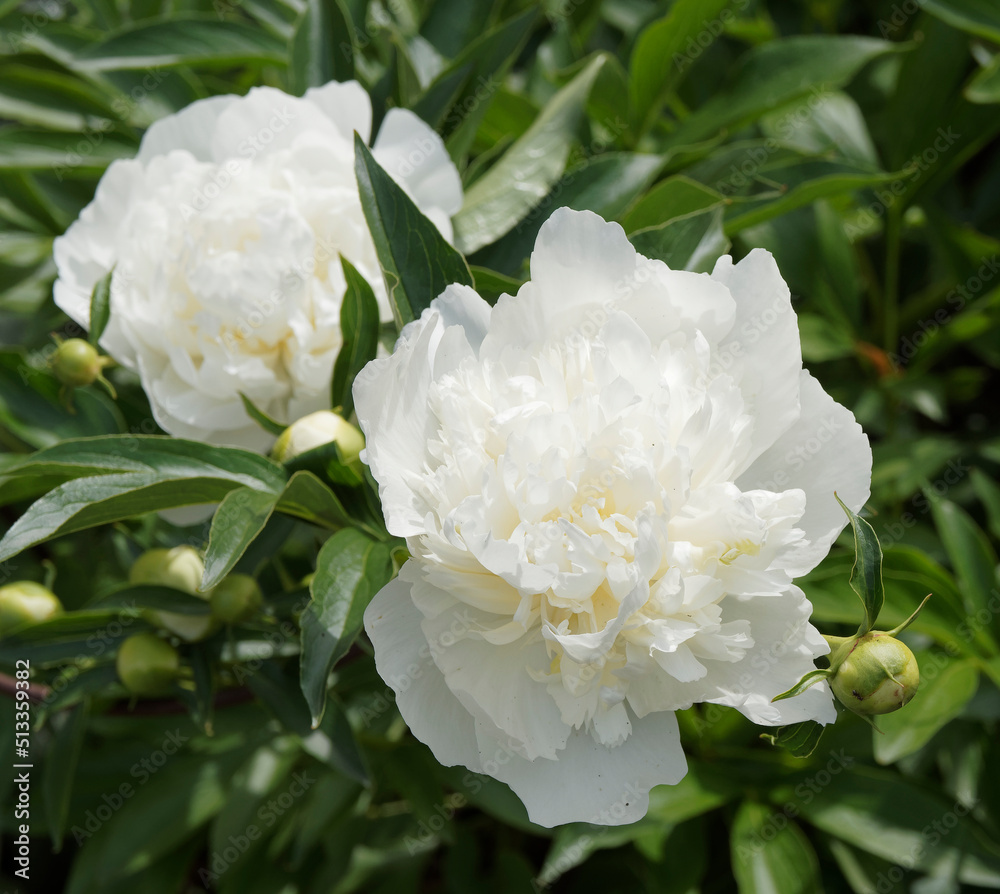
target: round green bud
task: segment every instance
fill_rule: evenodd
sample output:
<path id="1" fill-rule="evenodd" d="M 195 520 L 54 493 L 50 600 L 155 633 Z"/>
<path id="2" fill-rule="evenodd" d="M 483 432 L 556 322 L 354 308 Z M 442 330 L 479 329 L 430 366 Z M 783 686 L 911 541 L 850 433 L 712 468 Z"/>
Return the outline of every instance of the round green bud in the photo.
<path id="1" fill-rule="evenodd" d="M 22 581 L 0 587 L 0 635 L 5 635 L 16 628 L 46 620 L 63 612 L 63 607 L 59 599 L 49 589 L 38 583 L 30 581 Z"/>
<path id="2" fill-rule="evenodd" d="M 365 446 L 364 436 L 359 429 L 332 411 L 318 411 L 301 418 L 288 427 L 278 439 L 271 453 L 279 462 L 287 462 L 302 453 L 335 441 L 344 464 L 359 473 L 363 474 L 359 455 Z"/>
<path id="3" fill-rule="evenodd" d="M 254 616 L 261 608 L 263 601 L 261 589 L 253 577 L 242 574 L 231 574 L 216 586 L 211 595 L 211 607 L 213 616 L 224 623 L 231 624 L 245 621 Z"/>
<path id="4" fill-rule="evenodd" d="M 116 671 L 123 684 L 133 694 L 143 696 L 162 695 L 168 693 L 180 670 L 180 660 L 178 652 L 168 643 L 151 632 L 129 636 L 120 646 L 116 658 Z"/>
<path id="5" fill-rule="evenodd" d="M 85 340 L 76 338 L 63 341 L 55 351 L 51 361 L 54 374 L 62 384 L 74 388 L 92 384 L 99 378 L 106 363 L 95 347 Z"/>
<path id="6" fill-rule="evenodd" d="M 919 670 L 915 656 L 905 644 L 884 632 L 871 632 L 841 647 L 847 652 L 831 679 L 831 686 L 838 699 L 851 710 L 861 715 L 880 715 L 895 711 L 907 704 L 915 695 L 919 685 Z"/>
<path id="7" fill-rule="evenodd" d="M 183 591 L 206 601 L 210 600 L 210 594 L 197 591 L 204 572 L 204 564 L 198 552 L 190 546 L 180 546 L 169 549 L 151 549 L 142 554 L 133 564 L 129 572 L 129 583 L 166 586 Z M 192 642 L 203 639 L 216 629 L 217 625 L 211 614 L 192 615 L 154 610 L 150 612 L 153 622 L 170 631 L 185 641 Z"/>

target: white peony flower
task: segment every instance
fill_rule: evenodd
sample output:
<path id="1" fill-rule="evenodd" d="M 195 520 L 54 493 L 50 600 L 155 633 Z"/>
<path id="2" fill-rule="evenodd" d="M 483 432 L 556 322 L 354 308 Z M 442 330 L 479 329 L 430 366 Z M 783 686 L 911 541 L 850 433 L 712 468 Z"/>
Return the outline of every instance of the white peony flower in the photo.
<path id="1" fill-rule="evenodd" d="M 365 458 L 378 482 L 389 531 L 406 539 L 412 558 L 371 603 L 364 618 L 379 672 L 395 691 L 403 719 L 444 765 L 460 764 L 504 781 L 522 798 L 533 821 L 548 826 L 577 820 L 620 825 L 643 817 L 652 785 L 679 781 L 687 771 L 674 712 L 702 701 L 731 706 L 761 725 L 833 720 L 836 712 L 826 683 L 773 705 L 771 699 L 797 682 L 829 648 L 809 620 L 812 607 L 793 580 L 819 563 L 846 522 L 833 491 L 858 510 L 869 495 L 871 451 L 859 424 L 804 371 L 789 293 L 770 254 L 757 249 L 737 265 L 724 256 L 711 275 L 674 271 L 637 254 L 620 227 L 590 214 L 560 209 L 542 227 L 531 258 L 531 278 L 514 297 L 503 295 L 493 309 L 470 288 L 453 285 L 404 330 L 392 356 L 369 363 L 354 385 L 357 413 L 367 438 Z"/>
<path id="2" fill-rule="evenodd" d="M 374 247 L 361 208 L 354 170 L 353 131 L 369 139 L 372 115 L 369 97 L 357 82 L 332 82 L 297 98 L 272 88 L 255 88 L 245 97 L 223 96 L 204 99 L 150 126 L 135 159 L 112 162 L 99 184 L 96 197 L 53 248 L 59 276 L 55 286 L 55 302 L 79 324 L 89 326 L 90 297 L 94 284 L 114 266 L 110 321 L 100 345 L 121 364 L 138 372 L 158 423 L 173 435 L 264 451 L 273 439 L 248 417 L 237 393 L 244 392 L 265 412 L 286 423 L 329 405 L 329 383 L 333 362 L 342 343 L 338 317 L 346 286 L 338 254 L 352 262 L 375 289 L 384 321 L 392 318 Z M 450 240 L 450 217 L 462 203 L 461 181 L 439 137 L 410 111 L 394 109 L 386 114 L 373 148 L 376 159 L 397 180 Z"/>

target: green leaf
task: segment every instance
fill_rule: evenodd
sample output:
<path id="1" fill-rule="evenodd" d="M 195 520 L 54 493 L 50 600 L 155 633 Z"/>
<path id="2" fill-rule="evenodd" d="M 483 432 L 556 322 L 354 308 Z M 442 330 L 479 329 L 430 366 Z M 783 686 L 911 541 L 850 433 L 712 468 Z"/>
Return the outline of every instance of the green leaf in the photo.
<path id="1" fill-rule="evenodd" d="M 392 563 L 389 547 L 356 530 L 346 529 L 335 533 L 324 545 L 317 558 L 316 572 L 310 587 L 312 599 L 301 618 L 302 646 L 300 675 L 302 690 L 309 705 L 314 727 L 321 721 L 326 701 L 327 679 L 332 668 L 348 651 L 362 627 L 364 612 L 372 598 L 392 577 Z"/>
<path id="2" fill-rule="evenodd" d="M 717 207 L 726 201 L 725 196 L 713 189 L 682 175 L 675 175 L 660 182 L 629 209 L 621 220 L 622 226 L 630 234 L 642 229 L 661 226 L 674 220 Z"/>
<path id="3" fill-rule="evenodd" d="M 799 786 L 791 802 L 813 826 L 862 850 L 897 864 L 905 857 L 909 867 L 926 872 L 952 856 L 959 860 L 959 879 L 968 884 L 996 887 L 1000 884 L 1000 856 L 990 838 L 970 816 L 970 808 L 916 781 L 910 781 L 896 773 L 856 766 L 836 776 L 827 786 Z"/>
<path id="4" fill-rule="evenodd" d="M 824 726 L 814 721 L 804 721 L 799 723 L 778 727 L 774 733 L 762 734 L 762 738 L 770 741 L 772 745 L 785 748 L 797 758 L 807 758 L 814 752 L 824 731 Z"/>
<path id="5" fill-rule="evenodd" d="M 361 137 L 355 134 L 355 168 L 364 214 L 374 241 L 398 328 L 419 317 L 422 311 L 453 282 L 473 286 L 474 282 L 464 258 L 447 242 L 433 223 L 421 213 L 404 191 L 376 162 Z"/>
<path id="6" fill-rule="evenodd" d="M 333 767 L 348 778 L 367 786 L 371 784 L 368 769 L 362 752 L 359 748 L 352 729 L 343 708 L 334 700 L 329 699 L 321 722 L 314 718 L 315 730 L 303 738 L 303 749 L 317 759 Z"/>
<path id="7" fill-rule="evenodd" d="M 711 209 L 674 220 L 660 226 L 652 227 L 633 233 L 630 239 L 637 250 L 644 256 L 664 261 L 672 269 L 700 272 L 711 272 L 716 262 L 731 246 L 723 228 L 723 207 L 719 205 Z"/>
<path id="8" fill-rule="evenodd" d="M 788 690 L 774 697 L 771 701 L 773 702 L 797 696 L 819 681 L 830 676 L 830 670 L 825 668 L 815 670 L 808 673 L 803 676 L 800 681 Z"/>
<path id="9" fill-rule="evenodd" d="M 348 418 L 354 409 L 352 386 L 357 375 L 376 355 L 380 330 L 379 308 L 372 288 L 347 259 L 340 257 L 347 285 L 341 309 L 340 320 L 343 342 L 334 364 L 331 385 L 331 402 L 333 407 L 341 407 L 341 415 Z"/>
<path id="10" fill-rule="evenodd" d="M 308 88 L 321 86 L 331 81 L 345 82 L 354 79 L 353 31 L 349 15 L 339 0 L 304 0 L 304 10 L 296 25 L 291 43 L 290 54 L 289 79 L 292 93 L 301 96 Z"/>
<path id="11" fill-rule="evenodd" d="M 781 812 L 757 803 L 746 801 L 737 810 L 730 836 L 732 866 L 740 894 L 772 894 L 779 891 L 783 894 L 812 894 L 819 889 L 819 864 L 815 852 L 800 827 Z"/>
<path id="12" fill-rule="evenodd" d="M 850 585 L 862 600 L 865 612 L 865 617 L 856 635 L 861 636 L 873 629 L 884 602 L 884 590 L 882 578 L 882 551 L 877 536 L 869 523 L 852 512 L 835 493 L 835 496 L 849 518 L 855 539 L 855 560 L 850 579 Z"/>
<path id="13" fill-rule="evenodd" d="M 975 693 L 979 682 L 979 673 L 974 663 L 966 660 L 941 662 L 943 656 L 928 651 L 917 655 L 922 677 L 916 697 L 902 709 L 879 718 L 880 727 L 884 735 L 873 735 L 875 758 L 881 764 L 890 764 L 919 750 L 942 728 L 960 714 Z"/>
<path id="14" fill-rule="evenodd" d="M 74 67 L 85 72 L 96 72 L 141 69 L 173 68 L 192 65 L 203 67 L 222 68 L 243 63 L 272 63 L 282 65 L 287 62 L 287 48 L 282 41 L 259 28 L 232 21 L 222 21 L 212 18 L 176 16 L 168 20 L 139 23 L 116 33 L 101 41 L 87 45 L 75 56 Z"/>
<path id="15" fill-rule="evenodd" d="M 991 63 L 976 74 L 964 90 L 965 97 L 971 102 L 981 104 L 993 104 L 1000 103 L 1000 52 L 994 56 Z"/>
<path id="16" fill-rule="evenodd" d="M 266 431 L 271 434 L 279 436 L 285 431 L 288 426 L 277 421 L 262 411 L 244 394 L 240 391 L 239 395 L 246 411 L 248 415 Z"/>
<path id="17" fill-rule="evenodd" d="M 700 54 L 721 31 L 724 24 L 736 16 L 728 8 L 732 0 L 678 0 L 671 7 L 668 14 L 649 25 L 637 38 L 630 60 L 629 89 L 632 120 L 637 124 L 639 133 L 643 133 L 658 107 L 658 100 L 675 89 L 694 60 L 684 50 L 694 45 Z"/>
<path id="18" fill-rule="evenodd" d="M 113 271 L 113 267 L 109 272 L 96 283 L 92 291 L 90 305 L 90 327 L 87 340 L 96 347 L 106 327 L 110 316 L 110 296 Z"/>
<path id="19" fill-rule="evenodd" d="M 276 509 L 281 512 L 327 528 L 349 527 L 354 523 L 336 494 L 314 474 L 303 469 L 294 474 L 281 494 Z"/>
<path id="20" fill-rule="evenodd" d="M 203 592 L 208 591 L 229 574 L 254 540 L 263 530 L 275 508 L 279 498 L 275 493 L 244 487 L 230 491 L 221 502 L 213 517 L 204 561 L 205 569 L 200 588 Z"/>
<path id="21" fill-rule="evenodd" d="M 541 203 L 504 236 L 478 252 L 472 261 L 503 271 L 515 272 L 521 269 L 525 257 L 529 256 L 539 231 L 552 212 L 559 207 L 594 211 L 609 220 L 616 218 L 649 184 L 663 167 L 664 161 L 661 156 L 633 153 L 610 152 L 589 160 L 565 173 Z M 477 290 L 483 293 L 483 285 L 477 275 Z"/>
<path id="22" fill-rule="evenodd" d="M 117 588 L 113 592 L 100 596 L 89 605 L 88 609 L 122 608 L 131 613 L 138 609 L 149 609 L 187 615 L 207 615 L 210 611 L 210 606 L 207 600 L 172 587 L 150 584 L 129 585 Z"/>
<path id="23" fill-rule="evenodd" d="M 605 61 L 605 55 L 597 55 L 564 87 L 551 99 L 531 126 L 504 154 L 501 158 L 466 191 L 463 206 L 454 219 L 456 243 L 461 250 L 468 253 L 491 243 L 509 231 L 543 199 L 565 170 L 591 88 Z"/>
<path id="24" fill-rule="evenodd" d="M 920 5 L 923 9 L 954 27 L 993 41 L 1000 43 L 1000 8 L 991 0 L 921 0 Z"/>
<path id="25" fill-rule="evenodd" d="M 447 67 L 439 73 L 411 109 L 444 136 L 453 158 L 459 159 L 466 153 L 484 116 L 506 73 L 526 41 L 538 17 L 537 10 L 529 9 L 497 25 L 468 43 Z"/>
<path id="26" fill-rule="evenodd" d="M 752 49 L 743 57 L 730 78 L 731 88 L 717 93 L 696 111 L 686 118 L 670 136 L 670 144 L 677 146 L 695 143 L 717 133 L 724 128 L 734 129 L 751 122 L 763 113 L 810 93 L 844 86 L 866 64 L 879 56 L 900 49 L 897 45 L 870 37 L 848 36 L 804 35 L 773 40 Z"/>
<path id="27" fill-rule="evenodd" d="M 997 557 L 987 537 L 971 517 L 962 509 L 951 501 L 937 497 L 931 489 L 925 489 L 925 495 L 930 504 L 935 524 L 945 550 L 957 576 L 963 607 L 968 615 L 973 616 L 983 608 L 989 613 L 988 604 L 997 584 L 996 572 Z"/>
<path id="28" fill-rule="evenodd" d="M 89 706 L 86 700 L 51 720 L 54 734 L 45 755 L 43 769 L 43 794 L 49 834 L 52 838 L 55 852 L 61 851 L 79 757 L 87 725 Z"/>
<path id="29" fill-rule="evenodd" d="M 284 482 L 284 474 L 279 467 L 259 455 L 234 448 L 213 447 L 196 442 L 160 436 L 111 436 L 67 441 L 37 453 L 20 464 L 5 470 L 5 477 L 32 475 L 73 477 L 35 502 L 9 529 L 0 544 L 0 561 L 53 537 L 163 509 L 220 501 L 231 491 L 243 485 L 277 494 Z"/>
<path id="30" fill-rule="evenodd" d="M 102 172 L 113 160 L 131 157 L 135 156 L 136 146 L 134 142 L 114 133 L 103 133 L 100 142 L 89 142 L 81 139 L 79 135 L 31 129 L 13 125 L 0 126 L 0 169 L 53 172 L 58 180 L 70 175 L 77 176 Z M 82 142 L 86 152 L 79 151 Z"/>
<path id="31" fill-rule="evenodd" d="M 987 517 L 989 530 L 993 537 L 1000 541 L 1000 485 L 979 468 L 973 468 L 970 473 L 970 479 L 977 497 L 984 507 Z"/>

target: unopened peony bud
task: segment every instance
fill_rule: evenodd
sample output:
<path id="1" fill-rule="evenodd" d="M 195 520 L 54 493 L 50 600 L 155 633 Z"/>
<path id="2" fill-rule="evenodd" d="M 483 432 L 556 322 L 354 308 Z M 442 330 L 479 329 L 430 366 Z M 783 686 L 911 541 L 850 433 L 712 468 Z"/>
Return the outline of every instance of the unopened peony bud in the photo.
<path id="1" fill-rule="evenodd" d="M 30 581 L 22 581 L 0 587 L 0 635 L 4 635 L 16 628 L 46 620 L 64 612 L 61 602 L 49 589 L 38 583 Z"/>
<path id="2" fill-rule="evenodd" d="M 259 611 L 263 601 L 261 589 L 254 578 L 243 574 L 231 574 L 215 587 L 211 596 L 212 616 L 223 622 L 230 624 L 247 620 L 252 617 Z"/>
<path id="3" fill-rule="evenodd" d="M 835 695 L 847 707 L 856 713 L 869 716 L 890 713 L 902 707 L 912 699 L 919 685 L 919 669 L 914 655 L 906 645 L 887 633 L 874 631 L 843 644 L 831 659 L 832 664 L 840 663 L 830 681 Z"/>
<path id="4" fill-rule="evenodd" d="M 114 388 L 104 376 L 103 369 L 114 362 L 110 357 L 100 355 L 96 348 L 85 340 L 76 338 L 63 341 L 57 337 L 57 348 L 51 359 L 52 371 L 64 387 L 64 398 L 72 388 L 90 385 L 96 382 L 102 385 L 112 396 L 116 397 Z"/>
<path id="5" fill-rule="evenodd" d="M 179 673 L 180 663 L 178 652 L 167 642 L 151 633 L 132 635 L 124 641 L 119 648 L 116 658 L 116 671 L 123 684 L 133 695 L 152 696 L 166 694 Z"/>
<path id="6" fill-rule="evenodd" d="M 301 418 L 288 427 L 278 439 L 272 452 L 274 457 L 280 462 L 286 462 L 303 453 L 331 442 L 336 442 L 344 465 L 350 467 L 360 475 L 363 471 L 359 455 L 365 444 L 364 436 L 359 429 L 332 411 L 319 411 Z"/>
<path id="7" fill-rule="evenodd" d="M 197 591 L 204 572 L 204 565 L 198 552 L 189 546 L 180 546 L 170 549 L 151 549 L 138 558 L 131 568 L 129 574 L 129 582 L 135 584 L 150 584 L 170 587 L 181 590 L 206 601 L 210 600 L 210 594 Z M 201 640 L 216 628 L 215 619 L 210 615 L 191 615 L 161 611 L 152 611 L 151 615 L 155 623 L 174 633 L 183 640 L 190 642 Z"/>

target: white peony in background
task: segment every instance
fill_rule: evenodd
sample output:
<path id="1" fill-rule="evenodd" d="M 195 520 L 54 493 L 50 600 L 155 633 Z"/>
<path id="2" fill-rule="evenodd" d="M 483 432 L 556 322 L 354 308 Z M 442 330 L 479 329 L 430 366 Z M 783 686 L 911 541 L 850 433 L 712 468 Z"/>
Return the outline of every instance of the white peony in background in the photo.
<path id="1" fill-rule="evenodd" d="M 353 131 L 369 140 L 372 117 L 370 98 L 359 84 L 332 82 L 296 98 L 269 87 L 253 88 L 246 97 L 222 96 L 201 100 L 148 128 L 136 159 L 113 162 L 101 180 L 95 198 L 53 248 L 59 276 L 54 289 L 56 303 L 78 323 L 88 327 L 91 289 L 113 267 L 111 317 L 100 344 L 119 363 L 138 372 L 158 423 L 171 435 L 264 451 L 273 439 L 248 417 L 238 394 L 242 391 L 263 411 L 285 423 L 328 406 L 331 369 L 341 344 L 340 307 L 346 285 L 338 255 L 346 257 L 373 286 L 385 321 L 392 319 L 375 251 L 363 214 L 354 173 Z M 447 238 L 451 238 L 450 216 L 462 205 L 461 183 L 439 137 L 410 110 L 392 109 L 386 115 L 372 150 L 376 160 L 396 179 Z"/>
<path id="2" fill-rule="evenodd" d="M 833 492 L 856 512 L 869 495 L 872 451 L 858 423 L 803 369 L 796 321 L 788 290 L 770 254 L 757 249 L 737 265 L 724 256 L 710 275 L 674 271 L 636 254 L 620 227 L 589 213 L 559 209 L 542 228 L 532 255 L 530 282 L 492 308 L 471 289 L 453 285 L 404 331 L 392 356 L 371 362 L 355 382 L 356 406 L 390 532 L 405 538 L 412 557 L 370 604 L 365 619 L 380 673 L 394 689 L 403 718 L 442 763 L 487 773 L 511 785 L 536 823 L 628 823 L 645 815 L 651 786 L 679 781 L 687 771 L 674 712 L 701 701 L 733 706 L 756 723 L 832 722 L 836 712 L 826 683 L 774 705 L 770 699 L 794 685 L 829 648 L 809 620 L 812 607 L 793 580 L 819 564 L 846 521 Z"/>

